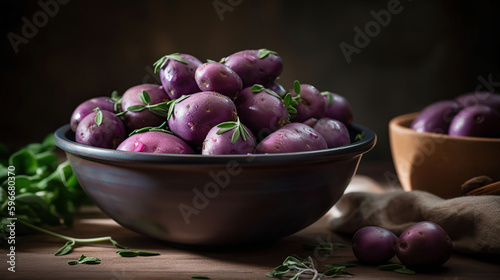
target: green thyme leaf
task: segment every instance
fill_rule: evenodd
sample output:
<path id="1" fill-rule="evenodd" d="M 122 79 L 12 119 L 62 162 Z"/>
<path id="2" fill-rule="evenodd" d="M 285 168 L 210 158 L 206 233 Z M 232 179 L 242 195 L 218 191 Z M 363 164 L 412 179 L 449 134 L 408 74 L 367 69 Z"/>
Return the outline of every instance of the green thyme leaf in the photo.
<path id="1" fill-rule="evenodd" d="M 101 261 L 99 258 L 95 257 L 87 257 L 83 258 L 84 259 L 78 261 L 78 263 L 83 264 L 93 264 L 97 263 Z"/>
<path id="2" fill-rule="evenodd" d="M 111 94 L 110 100 L 114 105 L 114 112 L 120 112 L 121 110 L 121 106 L 122 96 L 119 95 L 118 91 L 114 90 Z"/>
<path id="3" fill-rule="evenodd" d="M 174 100 L 172 100 L 167 103 L 169 107 L 168 110 L 167 116 L 167 120 L 169 120 L 174 110 L 175 105 L 191 96 L 189 95 L 182 95 L 182 96 Z"/>
<path id="4" fill-rule="evenodd" d="M 211 278 L 205 275 L 192 275 L 191 278 L 194 279 L 209 279 Z"/>
<path id="5" fill-rule="evenodd" d="M 251 89 L 252 94 L 253 93 L 257 93 L 260 92 L 265 89 L 265 87 L 259 84 L 254 84 Z"/>
<path id="6" fill-rule="evenodd" d="M 238 140 L 240 136 L 241 136 L 244 141 L 247 141 L 247 137 L 251 137 L 251 135 L 249 131 L 244 127 L 243 126 L 238 117 L 237 122 L 232 122 L 232 121 L 221 123 L 216 126 L 220 129 L 215 133 L 219 135 L 230 131 L 233 130 L 233 133 L 231 139 L 231 144 L 235 144 Z"/>
<path id="7" fill-rule="evenodd" d="M 87 257 L 82 254 L 78 260 L 76 261 L 69 261 L 68 263 L 69 265 L 84 264 L 99 264 L 101 260 L 99 258 L 95 257 Z"/>
<path id="8" fill-rule="evenodd" d="M 140 101 L 148 106 L 151 101 L 149 94 L 144 90 L 141 92 L 140 92 L 137 94 Z"/>
<path id="9" fill-rule="evenodd" d="M 117 90 L 113 90 L 111 94 L 110 100 L 113 102 L 115 102 L 121 99 L 121 97 L 118 92 Z"/>
<path id="10" fill-rule="evenodd" d="M 109 238 L 109 241 L 116 247 L 122 249 L 126 249 L 126 247 L 121 245 L 116 241 L 111 238 Z"/>
<path id="11" fill-rule="evenodd" d="M 72 251 L 76 242 L 73 240 L 69 240 L 71 241 L 67 241 L 65 245 L 58 250 L 55 254 L 55 256 L 60 256 L 68 254 Z"/>
<path id="12" fill-rule="evenodd" d="M 160 255 L 160 253 L 153 252 L 139 251 L 121 250 L 115 252 L 121 256 L 124 257 L 128 257 L 145 256 L 153 256 Z"/>
<path id="13" fill-rule="evenodd" d="M 300 95 L 300 82 L 297 80 L 295 80 L 294 83 L 294 92 L 298 95 L 296 96 Z"/>
<path id="14" fill-rule="evenodd" d="M 264 49 L 259 49 L 258 51 L 258 55 L 259 59 L 262 59 L 271 54 L 273 54 L 277 56 L 278 56 L 278 53 L 274 51 L 273 51 L 263 48 Z"/>
<path id="15" fill-rule="evenodd" d="M 233 128 L 222 128 L 217 131 L 216 134 L 220 135 L 221 134 L 225 133 L 234 129 L 236 127 L 231 127 Z"/>
<path id="16" fill-rule="evenodd" d="M 95 117 L 95 124 L 96 122 L 97 126 L 100 126 L 102 124 L 103 120 L 103 114 L 101 110 L 98 107 L 93 110 L 97 112 L 97 113 Z"/>
<path id="17" fill-rule="evenodd" d="M 232 135 L 231 142 L 231 144 L 235 144 L 239 138 L 240 136 L 240 131 L 239 129 L 235 129 Z"/>
<path id="18" fill-rule="evenodd" d="M 323 96 L 328 96 L 328 105 L 331 105 L 333 102 L 333 95 L 328 91 L 324 91 L 320 93 Z"/>
<path id="19" fill-rule="evenodd" d="M 237 123 L 232 121 L 227 122 L 221 123 L 216 126 L 219 128 L 228 128 L 232 129 L 237 126 Z"/>
<path id="20" fill-rule="evenodd" d="M 173 134 L 172 132 L 167 129 L 166 130 L 167 124 L 167 123 L 165 120 L 162 124 L 156 127 L 145 127 L 137 129 L 136 129 L 129 134 L 129 136 L 131 136 L 135 134 L 140 133 L 152 131 L 165 132 L 163 133 Z"/>
<path id="21" fill-rule="evenodd" d="M 377 267 L 378 270 L 387 271 L 392 271 L 396 269 L 400 269 L 405 268 L 405 266 L 400 264 L 387 264 L 385 265 L 381 265 Z"/>
<path id="22" fill-rule="evenodd" d="M 355 136 L 355 140 L 353 141 L 357 142 L 355 141 L 360 141 L 364 139 L 365 135 L 365 131 L 361 131 L 363 132 L 359 133 Z"/>
<path id="23" fill-rule="evenodd" d="M 169 108 L 169 101 L 165 101 L 167 102 L 161 102 L 156 104 L 150 105 L 147 106 L 148 110 L 157 115 L 163 117 L 167 117 Z"/>
<path id="24" fill-rule="evenodd" d="M 298 103 L 296 99 L 294 98 L 293 97 L 291 93 L 286 93 L 283 99 L 284 104 L 286 109 L 289 114 L 293 114 L 297 113 L 297 109 L 296 108 L 298 105 Z"/>
<path id="25" fill-rule="evenodd" d="M 129 106 L 126 110 L 126 111 L 133 112 L 139 112 L 147 108 L 146 105 L 145 105 L 137 104 L 139 105 L 135 105 Z"/>
<path id="26" fill-rule="evenodd" d="M 209 59 L 205 60 L 208 62 L 206 63 L 216 62 L 217 62 L 217 61 Z"/>
<path id="27" fill-rule="evenodd" d="M 188 64 L 188 61 L 179 55 L 179 53 L 171 53 L 173 54 L 163 56 L 154 63 L 153 62 L 154 69 L 154 73 L 158 73 L 161 68 L 168 59 L 172 59 L 180 62 L 186 64 Z"/>
<path id="28" fill-rule="evenodd" d="M 415 275 L 416 273 L 415 271 L 410 269 L 406 268 L 406 266 L 401 264 L 388 264 L 384 265 L 381 265 L 377 267 L 378 270 L 387 271 L 393 271 L 397 273 L 405 274 L 410 275 Z"/>
<path id="29" fill-rule="evenodd" d="M 393 271 L 398 273 L 410 275 L 414 275 L 417 273 L 413 270 L 409 269 L 405 267 L 405 268 L 394 269 Z"/>

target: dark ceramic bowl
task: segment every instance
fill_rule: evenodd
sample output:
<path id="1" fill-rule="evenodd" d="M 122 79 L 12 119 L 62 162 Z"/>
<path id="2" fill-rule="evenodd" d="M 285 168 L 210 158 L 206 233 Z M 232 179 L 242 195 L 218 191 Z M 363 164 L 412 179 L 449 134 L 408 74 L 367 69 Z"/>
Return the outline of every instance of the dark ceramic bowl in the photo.
<path id="1" fill-rule="evenodd" d="M 351 129 L 352 138 L 356 133 L 365 132 L 365 139 L 346 146 L 318 151 L 276 154 L 236 155 L 221 156 L 154 154 L 119 151 L 88 146 L 76 143 L 69 125 L 65 125 L 55 132 L 56 145 L 65 151 L 77 178 L 88 195 L 103 212 L 123 226 L 144 235 L 177 244 L 210 246 L 251 244 L 258 242 L 271 242 L 294 233 L 314 223 L 336 203 L 353 177 L 363 154 L 372 149 L 376 142 L 376 134 L 363 126 L 353 125 Z"/>

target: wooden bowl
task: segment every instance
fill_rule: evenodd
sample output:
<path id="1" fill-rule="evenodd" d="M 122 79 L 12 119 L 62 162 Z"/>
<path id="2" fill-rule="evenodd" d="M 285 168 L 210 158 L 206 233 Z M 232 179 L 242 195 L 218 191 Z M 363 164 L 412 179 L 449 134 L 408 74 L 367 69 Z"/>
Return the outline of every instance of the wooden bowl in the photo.
<path id="1" fill-rule="evenodd" d="M 417 132 L 409 127 L 418 113 L 412 113 L 396 117 L 389 122 L 389 131 L 391 150 L 394 163 L 400 182 L 405 190 L 420 190 L 429 192 L 444 198 L 462 196 L 461 185 L 471 178 L 479 176 L 489 176 L 495 181 L 500 181 L 500 139 L 496 138 L 464 137 L 459 137 L 442 134 L 424 132 L 424 133 Z"/>

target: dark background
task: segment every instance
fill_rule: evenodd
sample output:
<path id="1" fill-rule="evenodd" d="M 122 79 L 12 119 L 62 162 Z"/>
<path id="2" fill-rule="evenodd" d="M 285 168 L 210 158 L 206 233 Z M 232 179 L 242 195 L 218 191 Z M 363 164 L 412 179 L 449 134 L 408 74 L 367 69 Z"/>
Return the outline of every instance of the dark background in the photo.
<path id="1" fill-rule="evenodd" d="M 320 90 L 329 90 L 347 97 L 354 111 L 355 121 L 376 131 L 379 138 L 378 146 L 364 157 L 368 161 L 391 161 L 388 137 L 388 121 L 395 116 L 419 110 L 434 101 L 453 98 L 468 91 L 474 91 L 480 83 L 478 77 L 500 82 L 500 5 L 495 1 L 446 1 L 400 0 L 402 11 L 391 16 L 391 21 L 370 39 L 369 44 L 351 57 L 352 61 L 348 63 L 339 46 L 343 42 L 354 46 L 355 26 L 364 30 L 366 23 L 374 21 L 371 11 L 377 12 L 387 8 L 389 1 L 261 1 L 239 0 L 175 1 L 68 1 L 64 4 L 55 0 L 25 1 L 2 0 L 0 10 L 1 25 L 0 140 L 13 148 L 36 141 L 68 122 L 73 109 L 80 103 L 92 97 L 109 95 L 114 90 L 121 92 L 132 86 L 145 82 L 154 82 L 157 78 L 152 72 L 152 63 L 165 54 L 180 52 L 192 54 L 202 60 L 209 58 L 216 60 L 240 50 L 266 48 L 276 51 L 283 57 L 284 68 L 280 81 L 288 89 L 295 79 L 314 85 Z M 17 46 L 17 53 L 8 36 L 23 36 L 23 31 L 30 36 Z M 26 31 L 26 20 L 36 27 L 31 33 Z M 50 15 L 43 7 L 43 3 L 52 3 Z M 227 11 L 217 13 L 214 3 L 222 10 L 225 3 Z"/>

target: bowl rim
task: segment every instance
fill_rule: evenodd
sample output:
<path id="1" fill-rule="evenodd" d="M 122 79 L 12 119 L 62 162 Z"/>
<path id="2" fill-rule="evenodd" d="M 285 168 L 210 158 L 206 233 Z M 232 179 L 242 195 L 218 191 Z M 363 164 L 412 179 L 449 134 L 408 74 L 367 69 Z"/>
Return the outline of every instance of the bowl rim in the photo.
<path id="1" fill-rule="evenodd" d="M 455 141 L 481 142 L 485 142 L 500 143 L 500 138 L 477 137 L 465 136 L 452 136 L 445 134 L 430 132 L 418 132 L 403 124 L 403 123 L 413 121 L 417 117 L 420 112 L 413 112 L 406 114 L 400 115 L 395 117 L 390 120 L 389 125 L 390 130 L 394 131 L 398 131 L 400 133 L 419 135 L 425 138 L 425 136 L 444 140 Z"/>
<path id="2" fill-rule="evenodd" d="M 320 150 L 288 153 L 266 154 L 236 155 L 212 155 L 190 154 L 174 154 L 142 153 L 116 150 L 90 146 L 78 143 L 68 137 L 74 135 L 69 123 L 58 128 L 54 134 L 55 142 L 58 147 L 67 153 L 80 157 L 109 161 L 122 162 L 139 162 L 162 163 L 191 164 L 218 164 L 227 163 L 232 160 L 241 163 L 283 163 L 300 160 L 315 160 L 331 158 L 350 158 L 361 155 L 368 152 L 375 146 L 377 139 L 375 132 L 361 125 L 355 124 L 350 125 L 355 131 L 364 132 L 364 139 L 344 146 Z"/>

